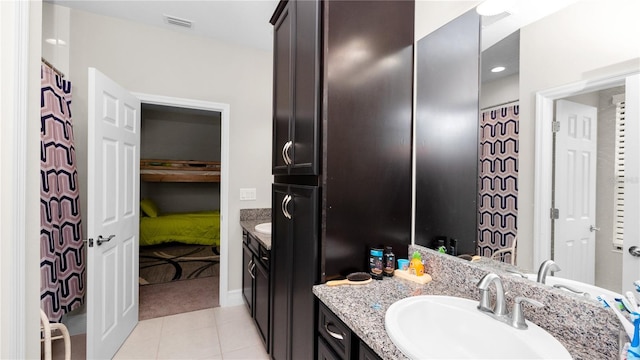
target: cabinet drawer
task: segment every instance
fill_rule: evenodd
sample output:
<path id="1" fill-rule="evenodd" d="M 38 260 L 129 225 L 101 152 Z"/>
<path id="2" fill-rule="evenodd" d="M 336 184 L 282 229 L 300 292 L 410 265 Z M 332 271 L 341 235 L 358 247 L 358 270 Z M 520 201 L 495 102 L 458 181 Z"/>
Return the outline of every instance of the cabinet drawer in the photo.
<path id="1" fill-rule="evenodd" d="M 250 233 L 248 233 L 247 236 L 247 245 L 251 250 L 254 254 L 258 254 L 259 249 L 260 245 L 259 241 Z"/>
<path id="2" fill-rule="evenodd" d="M 359 351 L 358 360 L 383 360 L 371 349 L 361 340 L 359 343 Z"/>
<path id="3" fill-rule="evenodd" d="M 318 343 L 318 347 L 317 360 L 344 360 L 335 354 L 335 353 L 321 336 L 317 338 Z"/>
<path id="4" fill-rule="evenodd" d="M 262 246 L 260 246 L 257 255 L 260 262 L 268 269 L 269 269 L 270 257 L 270 251 L 266 250 L 267 249 Z"/>
<path id="5" fill-rule="evenodd" d="M 319 309 L 318 330 L 319 334 L 324 338 L 331 349 L 342 359 L 349 359 L 351 356 L 351 330 L 329 310 L 324 304 L 320 303 Z"/>

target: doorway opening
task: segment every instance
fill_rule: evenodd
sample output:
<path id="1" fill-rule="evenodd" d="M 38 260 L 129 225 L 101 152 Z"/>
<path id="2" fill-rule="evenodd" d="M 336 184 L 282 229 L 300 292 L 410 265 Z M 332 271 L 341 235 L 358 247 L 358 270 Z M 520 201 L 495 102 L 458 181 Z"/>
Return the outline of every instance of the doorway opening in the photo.
<path id="1" fill-rule="evenodd" d="M 221 137 L 221 112 L 163 105 L 149 104 L 143 102 L 141 106 L 140 157 L 140 202 L 141 208 L 139 262 L 139 320 L 143 320 L 219 306 L 221 189 L 220 184 Z"/>
<path id="2" fill-rule="evenodd" d="M 614 240 L 615 195 L 616 187 L 614 161 L 616 105 L 625 93 L 627 99 L 631 96 L 624 84 L 636 73 L 631 73 L 590 81 L 584 81 L 540 92 L 536 96 L 536 145 L 534 237 L 534 264 L 539 264 L 548 259 L 554 259 L 563 270 L 555 275 L 588 283 L 617 292 L 621 292 L 623 281 L 624 246 Z M 574 134 L 588 135 L 597 140 L 593 162 L 588 162 L 590 155 L 578 156 L 574 150 L 562 133 L 563 126 Z M 575 114 L 563 119 L 559 113 L 568 104 L 595 108 L 594 127 L 582 128 L 586 121 Z M 592 175 L 582 174 L 575 169 L 586 168 Z M 581 227 L 580 233 L 570 229 L 567 225 Z M 589 215 L 589 204 L 593 208 Z M 559 126 L 560 132 L 553 129 Z"/>

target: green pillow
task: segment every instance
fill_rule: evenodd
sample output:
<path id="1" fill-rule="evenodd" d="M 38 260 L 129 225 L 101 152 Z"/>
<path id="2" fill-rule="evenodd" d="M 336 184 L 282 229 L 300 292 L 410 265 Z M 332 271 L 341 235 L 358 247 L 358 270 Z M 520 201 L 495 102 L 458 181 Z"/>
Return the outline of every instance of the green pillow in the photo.
<path id="1" fill-rule="evenodd" d="M 148 199 L 142 199 L 140 203 L 141 209 L 144 214 L 150 217 L 157 217 L 159 213 L 159 210 L 157 206 L 152 200 Z"/>

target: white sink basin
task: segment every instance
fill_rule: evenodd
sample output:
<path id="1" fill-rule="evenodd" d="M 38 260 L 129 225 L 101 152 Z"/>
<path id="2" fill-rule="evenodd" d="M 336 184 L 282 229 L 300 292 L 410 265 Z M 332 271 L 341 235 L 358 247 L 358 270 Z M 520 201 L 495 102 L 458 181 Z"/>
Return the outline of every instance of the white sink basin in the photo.
<path id="1" fill-rule="evenodd" d="M 596 300 L 599 295 L 606 295 L 611 301 L 615 298 L 621 298 L 621 295 L 610 290 L 599 287 L 585 283 L 577 281 L 554 276 L 547 276 L 545 280 L 545 284 L 549 286 L 560 285 L 564 285 L 572 289 L 580 291 L 589 295 L 585 297 L 587 297 Z M 533 281 L 537 281 L 537 274 L 525 274 L 528 279 Z M 573 292 L 563 289 L 570 293 L 574 293 Z"/>
<path id="2" fill-rule="evenodd" d="M 412 359 L 571 359 L 570 355 L 560 342 L 543 329 L 528 321 L 528 329 L 520 330 L 490 317 L 477 309 L 478 301 L 454 297 L 425 295 L 406 298 L 391 305 L 385 314 L 385 324 L 386 330 L 393 343 L 407 356 Z"/>
<path id="3" fill-rule="evenodd" d="M 255 226 L 255 230 L 260 233 L 267 235 L 271 235 L 271 222 L 267 222 L 269 223 L 262 223 Z"/>

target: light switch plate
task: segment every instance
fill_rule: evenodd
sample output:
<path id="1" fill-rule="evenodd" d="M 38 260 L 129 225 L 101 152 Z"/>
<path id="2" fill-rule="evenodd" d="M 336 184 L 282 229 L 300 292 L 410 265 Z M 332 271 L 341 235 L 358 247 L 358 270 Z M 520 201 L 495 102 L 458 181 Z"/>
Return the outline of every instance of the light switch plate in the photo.
<path id="1" fill-rule="evenodd" d="M 245 201 L 256 200 L 256 189 L 254 188 L 241 188 L 240 191 L 240 199 L 241 201 Z"/>

